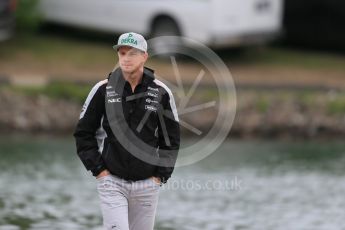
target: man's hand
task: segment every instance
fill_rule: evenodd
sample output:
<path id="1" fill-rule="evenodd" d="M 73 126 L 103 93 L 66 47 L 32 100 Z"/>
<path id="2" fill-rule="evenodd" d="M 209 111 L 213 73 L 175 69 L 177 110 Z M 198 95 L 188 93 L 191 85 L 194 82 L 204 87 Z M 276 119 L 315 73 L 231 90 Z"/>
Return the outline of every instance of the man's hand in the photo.
<path id="1" fill-rule="evenodd" d="M 108 170 L 104 170 L 96 176 L 96 179 L 98 179 L 105 176 L 110 175 L 109 171 Z"/>

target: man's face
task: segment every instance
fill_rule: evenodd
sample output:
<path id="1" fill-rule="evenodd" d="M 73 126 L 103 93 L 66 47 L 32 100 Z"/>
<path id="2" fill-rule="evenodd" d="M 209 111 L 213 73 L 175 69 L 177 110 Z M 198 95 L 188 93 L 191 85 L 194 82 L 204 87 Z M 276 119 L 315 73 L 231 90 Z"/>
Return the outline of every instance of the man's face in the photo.
<path id="1" fill-rule="evenodd" d="M 118 54 L 120 67 L 123 72 L 128 73 L 134 73 L 142 68 L 148 57 L 147 53 L 141 51 L 137 49 L 127 46 L 123 46 L 118 49 Z"/>

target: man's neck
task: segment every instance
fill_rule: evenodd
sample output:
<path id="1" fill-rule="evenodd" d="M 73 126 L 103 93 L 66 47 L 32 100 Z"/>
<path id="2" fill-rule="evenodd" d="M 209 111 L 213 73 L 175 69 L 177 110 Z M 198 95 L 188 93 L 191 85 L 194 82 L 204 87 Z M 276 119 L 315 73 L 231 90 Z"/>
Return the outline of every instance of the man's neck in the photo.
<path id="1" fill-rule="evenodd" d="M 135 89 L 135 88 L 141 81 L 143 75 L 143 71 L 144 69 L 142 68 L 137 71 L 132 73 L 126 73 L 122 72 L 123 74 L 124 79 L 129 82 L 129 83 L 131 86 L 133 93 Z"/>

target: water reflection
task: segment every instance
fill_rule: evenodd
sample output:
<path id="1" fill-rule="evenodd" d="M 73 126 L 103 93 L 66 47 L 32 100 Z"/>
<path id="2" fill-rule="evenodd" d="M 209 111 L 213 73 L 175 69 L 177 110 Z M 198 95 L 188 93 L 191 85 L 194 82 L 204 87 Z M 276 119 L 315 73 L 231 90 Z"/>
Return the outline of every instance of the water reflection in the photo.
<path id="1" fill-rule="evenodd" d="M 345 163 L 344 144 L 340 142 L 302 142 L 298 143 L 257 141 L 227 141 L 218 151 L 197 164 L 176 169 L 174 176 L 161 190 L 156 229 L 164 230 L 183 229 L 341 229 L 343 225 L 345 199 L 343 195 L 345 191 L 344 175 Z M 69 139 L 15 137 L 13 138 L 1 138 L 0 145 L 1 166 L 0 183 L 0 230 L 25 229 L 31 230 L 42 229 L 102 229 L 100 212 L 96 188 L 96 181 L 85 170 L 76 155 L 73 140 Z"/>

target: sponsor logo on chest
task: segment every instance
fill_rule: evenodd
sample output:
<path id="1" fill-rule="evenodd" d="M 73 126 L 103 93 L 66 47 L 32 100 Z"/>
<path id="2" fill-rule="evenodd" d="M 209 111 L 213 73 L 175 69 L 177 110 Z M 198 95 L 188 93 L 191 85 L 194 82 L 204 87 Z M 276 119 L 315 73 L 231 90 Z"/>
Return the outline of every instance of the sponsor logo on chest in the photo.
<path id="1" fill-rule="evenodd" d="M 158 88 L 154 88 L 149 86 L 148 87 L 147 89 L 153 91 L 159 92 L 159 89 Z"/>
<path id="2" fill-rule="evenodd" d="M 145 110 L 147 110 L 155 112 L 157 111 L 157 108 L 155 106 L 151 105 L 145 105 Z"/>
<path id="3" fill-rule="evenodd" d="M 158 98 L 158 93 L 150 92 L 148 92 L 147 95 L 151 97 Z"/>
<path id="4" fill-rule="evenodd" d="M 122 101 L 121 98 L 116 98 L 112 99 L 108 99 L 108 103 L 117 103 Z"/>
<path id="5" fill-rule="evenodd" d="M 147 98 L 146 101 L 145 99 L 146 103 L 152 104 L 150 103 L 154 104 L 158 104 L 159 102 L 150 98 Z"/>
<path id="6" fill-rule="evenodd" d="M 120 95 L 118 94 L 113 90 L 110 90 L 106 92 L 106 96 L 109 97 L 114 97 Z"/>

